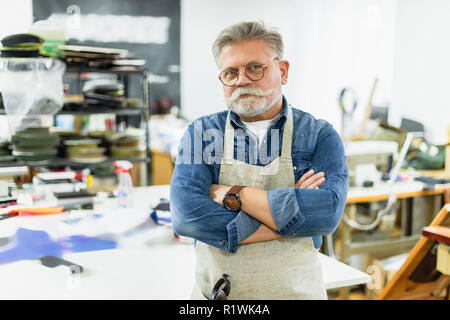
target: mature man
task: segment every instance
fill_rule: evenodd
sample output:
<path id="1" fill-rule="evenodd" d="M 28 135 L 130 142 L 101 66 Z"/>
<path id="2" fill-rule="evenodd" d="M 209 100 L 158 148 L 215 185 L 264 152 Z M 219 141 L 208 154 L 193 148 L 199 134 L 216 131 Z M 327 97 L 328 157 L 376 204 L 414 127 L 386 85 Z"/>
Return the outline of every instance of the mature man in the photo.
<path id="1" fill-rule="evenodd" d="M 338 225 L 345 205 L 348 175 L 345 156 L 341 139 L 331 125 L 289 105 L 282 93 L 282 86 L 288 82 L 289 61 L 283 59 L 283 42 L 280 34 L 258 22 L 243 22 L 224 29 L 213 44 L 213 53 L 220 71 L 219 79 L 223 87 L 227 110 L 202 117 L 190 124 L 181 143 L 171 183 L 171 207 L 173 227 L 176 233 L 196 239 L 196 283 L 192 298 L 223 299 L 227 294 L 229 299 L 327 299 L 317 250 L 321 245 L 321 236 L 332 233 Z"/>

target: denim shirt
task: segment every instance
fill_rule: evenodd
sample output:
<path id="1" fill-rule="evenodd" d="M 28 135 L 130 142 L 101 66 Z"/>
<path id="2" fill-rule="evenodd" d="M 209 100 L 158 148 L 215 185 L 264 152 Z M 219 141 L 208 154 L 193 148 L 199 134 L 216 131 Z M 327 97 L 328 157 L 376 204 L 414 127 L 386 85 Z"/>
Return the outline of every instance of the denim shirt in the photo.
<path id="1" fill-rule="evenodd" d="M 250 236 L 260 227 L 261 223 L 243 211 L 231 212 L 211 199 L 208 193 L 211 184 L 219 184 L 220 163 L 223 155 L 223 138 L 228 111 L 226 110 L 199 118 L 189 125 L 181 141 L 170 186 L 170 200 L 172 223 L 175 232 L 180 235 L 190 237 L 208 244 L 230 253 L 236 252 L 240 242 Z M 330 123 L 316 119 L 310 114 L 292 107 L 293 120 L 292 155 L 294 176 L 296 182 L 309 170 L 314 169 L 315 173 L 324 172 L 326 180 L 318 189 L 299 189 L 294 186 L 267 191 L 268 202 L 275 224 L 279 229 L 274 231 L 283 236 L 312 237 L 316 249 L 320 248 L 323 236 L 334 232 L 339 224 L 345 205 L 348 186 L 348 173 L 343 145 L 340 137 Z M 284 96 L 282 110 L 274 120 L 266 135 L 264 152 L 258 149 L 256 137 L 248 131 L 236 113 L 230 111 L 230 121 L 235 130 L 234 158 L 255 165 L 266 165 L 281 154 L 283 130 L 287 115 L 288 104 Z"/>

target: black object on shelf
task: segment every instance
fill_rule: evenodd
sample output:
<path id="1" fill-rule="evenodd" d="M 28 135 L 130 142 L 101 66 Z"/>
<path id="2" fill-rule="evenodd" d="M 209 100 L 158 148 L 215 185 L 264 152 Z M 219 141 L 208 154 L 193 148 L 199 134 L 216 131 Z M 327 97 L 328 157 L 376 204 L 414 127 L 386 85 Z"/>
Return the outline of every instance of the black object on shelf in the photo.
<path id="1" fill-rule="evenodd" d="M 85 73 L 109 73 L 118 74 L 119 78 L 122 82 L 124 86 L 124 97 L 128 96 L 129 76 L 131 74 L 135 74 L 140 76 L 140 83 L 142 87 L 142 108 L 125 108 L 115 107 L 107 104 L 103 101 L 96 105 L 87 107 L 83 110 L 79 109 L 72 114 L 89 114 L 110 113 L 116 115 L 116 123 L 118 123 L 129 116 L 138 116 L 144 122 L 145 136 L 145 160 L 140 157 L 134 158 L 123 158 L 134 163 L 134 159 L 140 159 L 139 162 L 145 162 L 147 165 L 147 185 L 151 185 L 151 159 L 149 135 L 149 129 L 150 109 L 149 105 L 150 97 L 148 79 L 148 70 L 140 66 L 121 66 L 109 68 L 95 68 L 84 66 L 80 66 L 68 65 L 66 69 L 66 74 L 72 74 L 76 75 L 78 82 L 78 91 L 83 93 L 81 79 L 81 75 Z M 68 110 L 64 110 L 59 113 L 69 114 L 72 113 Z M 117 158 L 111 158 L 114 159 L 121 160 Z"/>
<path id="2" fill-rule="evenodd" d="M 5 37 L 1 40 L 3 47 L 0 48 L 1 56 L 7 58 L 33 58 L 40 57 L 40 51 L 42 47 L 43 39 L 38 36 L 31 34 L 24 34 L 15 34 L 9 35 Z"/>

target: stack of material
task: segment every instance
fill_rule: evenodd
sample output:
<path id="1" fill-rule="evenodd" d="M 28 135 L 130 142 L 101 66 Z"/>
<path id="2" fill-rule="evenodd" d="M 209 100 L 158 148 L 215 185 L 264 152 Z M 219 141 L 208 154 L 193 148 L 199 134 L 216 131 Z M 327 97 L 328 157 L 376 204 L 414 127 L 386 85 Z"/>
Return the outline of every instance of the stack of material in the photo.
<path id="1" fill-rule="evenodd" d="M 134 133 L 119 133 L 109 138 L 111 145 L 111 156 L 118 158 L 132 158 L 145 157 L 146 153 L 145 142 L 142 135 L 132 134 Z"/>
<path id="2" fill-rule="evenodd" d="M 98 147 L 102 140 L 98 139 L 77 139 L 67 140 L 63 142 L 66 147 L 66 153 L 68 158 L 76 162 L 87 163 L 101 162 L 107 159 L 105 155 L 106 148 L 102 147 Z"/>
<path id="3" fill-rule="evenodd" d="M 95 106 L 102 106 L 115 107 L 122 108 L 127 106 L 127 102 L 124 93 L 124 86 L 122 82 L 118 80 L 114 79 L 97 79 L 88 81 L 84 84 L 82 90 L 83 90 L 84 102 L 85 104 Z"/>
<path id="4" fill-rule="evenodd" d="M 29 161 L 42 161 L 55 159 L 57 156 L 57 146 L 59 143 L 59 137 L 57 133 L 50 132 L 48 127 L 31 127 L 24 130 L 18 131 L 12 136 L 13 154 L 18 160 Z"/>
<path id="5" fill-rule="evenodd" d="M 67 64 L 74 66 L 90 67 L 95 68 L 108 68 L 125 63 L 125 61 L 130 61 L 129 64 L 140 65 L 144 64 L 146 62 L 136 59 L 127 59 L 133 55 L 128 50 L 111 48 L 95 47 L 86 46 L 64 45 L 58 46 L 63 58 Z"/>
<path id="6" fill-rule="evenodd" d="M 133 158 L 144 157 L 146 156 L 145 139 L 144 131 L 142 129 L 134 128 L 129 128 L 124 132 L 98 131 L 89 132 L 89 136 L 93 138 L 99 139 L 103 139 L 105 144 L 109 147 L 110 153 L 112 157 L 119 158 Z"/>
<path id="7" fill-rule="evenodd" d="M 30 34 L 14 34 L 6 37 L 1 40 L 3 47 L 0 48 L 1 56 L 7 58 L 31 58 L 40 56 L 40 52 L 42 48 L 43 39 L 36 35 Z"/>
<path id="8" fill-rule="evenodd" d="M 11 142 L 3 141 L 5 142 L 0 142 L 0 162 L 7 162 L 14 161 L 15 157 L 11 154 L 10 143 Z"/>

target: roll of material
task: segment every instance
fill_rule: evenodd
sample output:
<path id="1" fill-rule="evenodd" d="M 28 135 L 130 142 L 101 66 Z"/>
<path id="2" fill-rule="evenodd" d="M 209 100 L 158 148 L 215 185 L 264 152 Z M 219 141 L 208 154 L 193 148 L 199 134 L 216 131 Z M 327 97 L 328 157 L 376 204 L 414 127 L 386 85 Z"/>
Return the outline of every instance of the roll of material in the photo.
<path id="1" fill-rule="evenodd" d="M 43 39 L 36 35 L 23 33 L 25 34 L 15 34 L 4 37 L 1 41 L 3 48 L 0 48 L 1 56 L 8 58 L 31 58 L 40 56 L 40 51 L 42 47 Z"/>
<path id="2" fill-rule="evenodd" d="M 13 153 L 12 154 L 17 160 L 24 161 L 43 161 L 56 159 L 57 155 L 57 146 L 59 143 L 59 137 L 57 133 L 50 132 L 48 127 L 30 127 L 24 130 L 18 131 L 12 136 Z"/>

